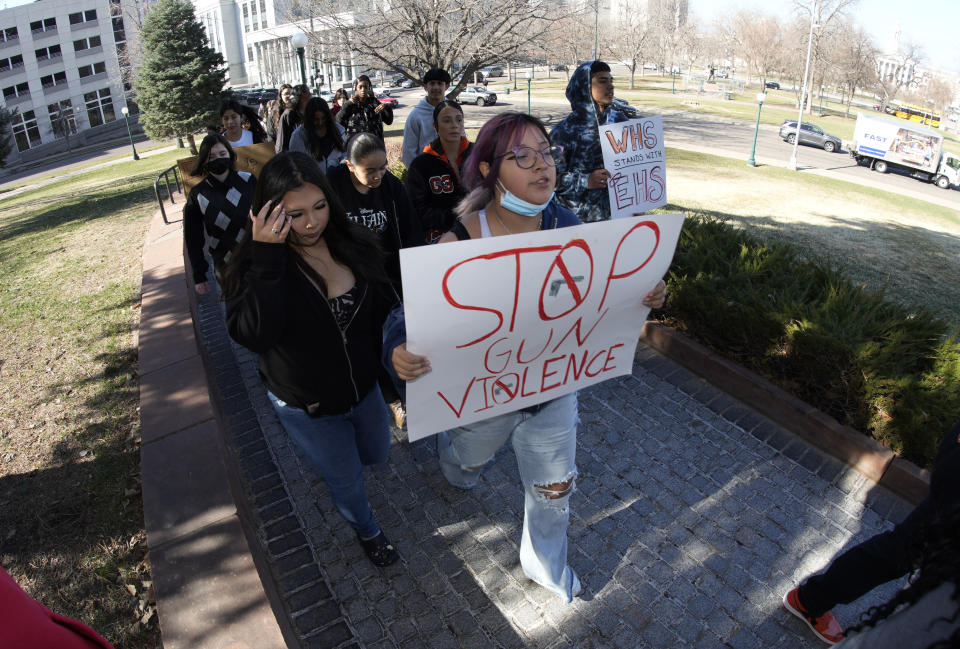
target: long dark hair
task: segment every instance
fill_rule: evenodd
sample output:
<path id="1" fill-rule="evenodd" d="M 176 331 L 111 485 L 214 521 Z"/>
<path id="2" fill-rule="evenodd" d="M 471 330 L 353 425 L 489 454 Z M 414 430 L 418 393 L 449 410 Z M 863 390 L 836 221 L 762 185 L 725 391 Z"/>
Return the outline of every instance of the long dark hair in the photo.
<path id="1" fill-rule="evenodd" d="M 237 157 L 227 139 L 223 135 L 217 134 L 211 134 L 204 137 L 199 148 L 196 164 L 190 172 L 192 176 L 203 176 L 206 172 L 205 166 L 211 150 L 213 146 L 219 143 L 223 145 L 229 153 L 231 162 L 230 165 L 231 170 L 235 169 L 235 165 Z"/>
<path id="2" fill-rule="evenodd" d="M 847 631 L 859 631 L 875 626 L 903 605 L 912 605 L 925 595 L 943 584 L 951 586 L 950 598 L 955 602 L 954 610 L 946 610 L 940 619 L 955 623 L 960 617 L 956 602 L 960 602 L 960 555 L 957 551 L 957 546 L 960 541 L 960 503 L 953 503 L 936 514 L 928 524 L 918 530 L 911 541 L 911 545 L 916 548 L 917 563 L 911 567 L 918 571 L 915 579 L 886 603 L 869 609 L 858 624 Z M 928 649 L 949 649 L 960 645 L 960 628 L 949 637 L 929 645 Z"/>
<path id="3" fill-rule="evenodd" d="M 253 199 L 252 212 L 256 215 L 268 200 L 276 204 L 288 192 L 299 188 L 306 184 L 313 184 L 325 194 L 329 208 L 329 219 L 322 235 L 334 259 L 350 268 L 356 277 L 364 279 L 376 289 L 385 292 L 393 291 L 383 263 L 384 256 L 373 233 L 349 220 L 341 203 L 326 177 L 314 159 L 305 153 L 287 151 L 274 156 L 261 169 Z M 227 265 L 223 279 L 223 295 L 226 300 L 241 295 L 246 286 L 246 272 L 249 266 L 249 256 L 252 245 L 251 228 L 247 228 Z M 325 282 L 290 244 L 288 236 L 286 248 L 289 263 L 295 264 L 317 283 L 326 294 L 327 288 Z"/>
<path id="4" fill-rule="evenodd" d="M 457 214 L 461 218 L 482 208 L 492 199 L 505 153 L 521 142 L 528 127 L 533 126 L 539 130 L 549 143 L 549 136 L 543 123 L 535 117 L 520 112 L 504 112 L 484 124 L 479 133 L 468 158 L 464 163 L 463 176 L 464 184 L 471 191 L 456 208 Z M 490 164 L 489 172 L 485 178 L 479 168 L 481 161 Z"/>
<path id="5" fill-rule="evenodd" d="M 323 98 L 313 96 L 307 104 L 302 125 L 306 134 L 309 151 L 319 160 L 329 154 L 332 147 L 342 151 L 346 150 L 345 144 L 334 119 L 329 106 Z M 326 123 L 326 134 L 322 139 L 315 134 L 315 116 L 318 112 L 325 115 Z"/>
<path id="6" fill-rule="evenodd" d="M 258 143 L 266 141 L 267 137 L 266 133 L 261 124 L 256 111 L 252 107 L 242 104 L 238 101 L 233 99 L 227 99 L 221 106 L 219 114 L 221 119 L 227 110 L 232 110 L 241 116 L 241 120 L 250 124 L 250 130 L 254 143 Z"/>

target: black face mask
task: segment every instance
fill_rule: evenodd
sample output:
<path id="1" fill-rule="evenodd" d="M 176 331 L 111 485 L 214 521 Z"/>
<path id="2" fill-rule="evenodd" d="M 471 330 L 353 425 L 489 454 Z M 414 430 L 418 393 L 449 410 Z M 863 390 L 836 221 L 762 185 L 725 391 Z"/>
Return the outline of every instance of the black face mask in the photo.
<path id="1" fill-rule="evenodd" d="M 229 170 L 231 162 L 229 158 L 217 158 L 206 162 L 206 169 L 210 174 L 217 175 L 223 174 Z"/>

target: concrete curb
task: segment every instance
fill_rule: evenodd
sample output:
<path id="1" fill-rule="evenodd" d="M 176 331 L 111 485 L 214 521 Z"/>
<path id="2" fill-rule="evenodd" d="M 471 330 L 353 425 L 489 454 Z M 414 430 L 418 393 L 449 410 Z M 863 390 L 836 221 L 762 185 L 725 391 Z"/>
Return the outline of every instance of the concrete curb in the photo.
<path id="1" fill-rule="evenodd" d="M 842 461 L 870 479 L 915 504 L 920 502 L 929 492 L 929 472 L 901 458 L 869 437 L 839 422 L 776 386 L 758 375 L 723 358 L 706 347 L 669 328 L 653 322 L 646 322 L 641 336 L 648 346 L 693 372 L 811 444 Z"/>
<path id="2" fill-rule="evenodd" d="M 164 649 L 280 649 L 285 643 L 251 552 L 244 511 L 237 508 L 230 472 L 222 446 L 222 427 L 216 402 L 212 401 L 209 380 L 195 334 L 197 323 L 191 312 L 192 289 L 184 271 L 181 222 L 164 225 L 159 210 L 155 211 L 144 245 L 140 345 L 141 465 L 143 510 Z"/>

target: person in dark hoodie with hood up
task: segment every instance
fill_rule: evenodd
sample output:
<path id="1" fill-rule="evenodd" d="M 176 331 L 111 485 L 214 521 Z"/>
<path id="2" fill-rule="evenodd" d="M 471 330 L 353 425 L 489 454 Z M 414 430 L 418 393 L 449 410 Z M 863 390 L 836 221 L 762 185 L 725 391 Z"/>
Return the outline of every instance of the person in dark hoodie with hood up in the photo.
<path id="1" fill-rule="evenodd" d="M 463 112 L 459 103 L 453 100 L 444 100 L 433 109 L 432 121 L 438 135 L 410 164 L 406 178 L 406 187 L 423 229 L 426 243 L 432 243 L 449 230 L 456 220 L 456 207 L 466 193 L 463 183 L 463 166 L 472 149 L 472 145 L 463 134 Z"/>
<path id="2" fill-rule="evenodd" d="M 628 113 L 613 106 L 614 84 L 609 65 L 601 61 L 589 61 L 579 66 L 571 77 L 565 94 L 573 111 L 551 131 L 551 144 L 564 147 L 564 155 L 557 165 L 557 197 L 563 205 L 575 213 L 583 223 L 611 219 L 607 182 L 612 174 L 604 168 L 599 133 L 599 125 L 621 122 L 638 117 L 633 112 Z"/>

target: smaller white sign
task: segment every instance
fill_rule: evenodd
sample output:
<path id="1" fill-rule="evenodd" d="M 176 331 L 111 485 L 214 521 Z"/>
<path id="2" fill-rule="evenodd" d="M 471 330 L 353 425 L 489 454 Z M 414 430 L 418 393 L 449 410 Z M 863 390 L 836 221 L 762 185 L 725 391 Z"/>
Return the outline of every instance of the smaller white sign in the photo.
<path id="1" fill-rule="evenodd" d="M 608 186 L 612 219 L 639 215 L 666 204 L 665 160 L 662 117 L 652 116 L 600 126 L 599 130 L 604 166 L 611 174 Z"/>

